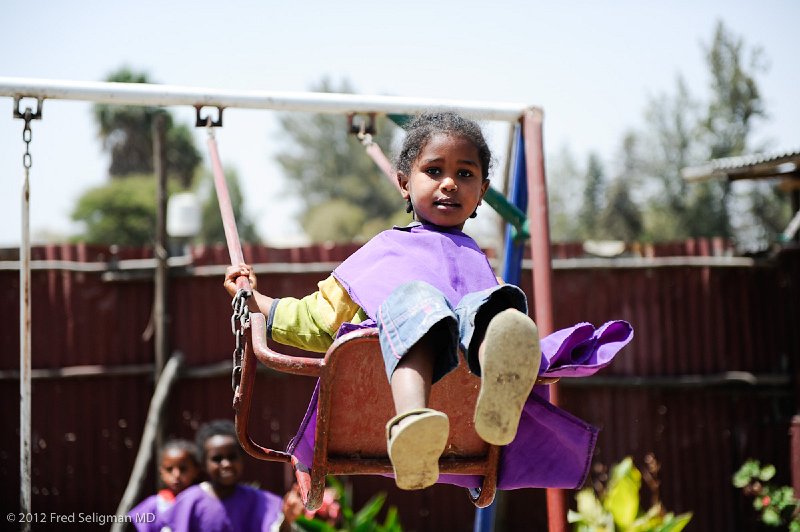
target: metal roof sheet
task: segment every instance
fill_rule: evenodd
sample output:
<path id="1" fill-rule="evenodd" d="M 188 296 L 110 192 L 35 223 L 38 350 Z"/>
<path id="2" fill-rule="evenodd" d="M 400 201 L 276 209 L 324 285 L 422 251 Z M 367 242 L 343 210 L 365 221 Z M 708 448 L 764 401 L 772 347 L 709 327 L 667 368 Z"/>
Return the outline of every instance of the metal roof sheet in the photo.
<path id="1" fill-rule="evenodd" d="M 800 177 L 800 149 L 797 150 L 755 154 L 715 159 L 701 165 L 685 167 L 681 170 L 682 177 L 688 181 L 701 181 L 716 178 L 724 178 L 732 180 L 743 179 L 759 179 L 786 176 Z"/>

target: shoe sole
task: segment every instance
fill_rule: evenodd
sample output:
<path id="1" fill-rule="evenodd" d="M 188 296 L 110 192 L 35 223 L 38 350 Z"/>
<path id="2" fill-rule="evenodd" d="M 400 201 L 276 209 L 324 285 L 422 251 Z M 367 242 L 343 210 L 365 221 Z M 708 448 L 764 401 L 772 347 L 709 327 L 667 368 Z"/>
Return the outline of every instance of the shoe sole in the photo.
<path id="1" fill-rule="evenodd" d="M 507 309 L 497 314 L 488 325 L 485 337 L 485 355 L 481 370 L 481 387 L 476 405 L 474 417 L 475 429 L 479 436 L 488 443 L 501 446 L 509 444 L 516 435 L 522 410 L 537 378 L 541 359 L 537 327 L 528 316 L 514 309 Z"/>
<path id="2" fill-rule="evenodd" d="M 426 488 L 436 483 L 439 476 L 439 459 L 446 446 L 449 433 L 449 421 L 446 414 L 435 411 L 416 415 L 407 424 L 399 428 L 389 440 L 388 449 L 388 454 L 394 469 L 396 486 L 404 490 L 414 490 Z"/>

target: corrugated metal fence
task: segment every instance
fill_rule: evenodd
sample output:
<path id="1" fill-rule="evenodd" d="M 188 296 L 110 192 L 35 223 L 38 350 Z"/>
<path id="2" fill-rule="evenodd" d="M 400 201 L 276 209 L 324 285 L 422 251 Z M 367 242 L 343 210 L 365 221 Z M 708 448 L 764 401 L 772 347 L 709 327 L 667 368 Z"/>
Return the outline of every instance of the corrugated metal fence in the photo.
<path id="1" fill-rule="evenodd" d="M 609 319 L 626 319 L 634 325 L 636 337 L 610 368 L 593 378 L 561 382 L 562 407 L 602 428 L 596 452 L 597 472 L 629 454 L 643 470 L 645 454 L 652 453 L 661 465 L 659 497 L 670 511 L 694 511 L 693 530 L 751 530 L 756 522 L 750 503 L 731 486 L 730 476 L 749 456 L 778 466 L 778 481 L 789 483 L 789 421 L 798 410 L 797 387 L 800 356 L 800 249 L 756 261 L 732 258 L 721 241 L 695 241 L 679 245 L 635 249 L 635 256 L 606 260 L 577 260 L 579 247 L 554 247 L 554 312 L 556 328 L 587 320 L 597 325 Z M 148 251 L 64 245 L 34 248 L 33 283 L 32 499 L 34 512 L 112 515 L 127 484 L 154 386 L 151 310 L 153 299 L 152 264 L 130 261 L 148 257 Z M 196 248 L 190 261 L 177 260 L 171 271 L 168 302 L 170 350 L 183 352 L 190 371 L 179 382 L 168 403 L 166 433 L 171 436 L 191 437 L 200 423 L 216 417 L 232 418 L 229 357 L 234 345 L 230 330 L 230 300 L 220 286 L 228 254 L 221 248 Z M 19 508 L 19 378 L 19 275 L 13 264 L 14 250 L 0 252 L 0 399 L 5 429 L 0 437 L 0 506 L 4 514 Z M 377 491 L 387 491 L 408 530 L 471 530 L 474 512 L 463 489 L 443 485 L 412 494 L 396 490 L 390 480 L 373 477 L 352 477 L 354 499 L 359 506 Z M 356 248 L 352 245 L 278 249 L 245 246 L 246 261 L 260 264 L 259 284 L 273 294 L 302 296 L 316 289 L 316 283 Z M 304 412 L 314 381 L 266 372 L 259 373 L 252 425 L 255 439 L 280 448 L 289 441 Z M 522 490 L 502 494 L 498 499 L 497 530 L 546 529 L 544 491 Z M 247 461 L 246 478 L 280 494 L 292 480 L 284 465 Z M 523 287 L 531 298 L 530 272 L 523 275 Z M 155 474 L 148 485 L 155 490 Z"/>

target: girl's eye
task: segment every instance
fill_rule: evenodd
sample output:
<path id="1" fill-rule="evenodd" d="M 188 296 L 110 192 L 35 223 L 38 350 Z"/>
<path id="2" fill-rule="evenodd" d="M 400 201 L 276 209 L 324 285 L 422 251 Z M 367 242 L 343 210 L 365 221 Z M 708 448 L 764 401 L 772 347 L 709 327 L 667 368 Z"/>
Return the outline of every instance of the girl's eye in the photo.
<path id="1" fill-rule="evenodd" d="M 425 168 L 425 173 L 429 174 L 430 175 L 438 175 L 442 172 L 441 171 L 438 167 L 430 167 L 426 169 Z"/>
<path id="2" fill-rule="evenodd" d="M 458 171 L 458 176 L 464 178 L 472 177 L 473 173 L 469 170 L 463 169 Z"/>

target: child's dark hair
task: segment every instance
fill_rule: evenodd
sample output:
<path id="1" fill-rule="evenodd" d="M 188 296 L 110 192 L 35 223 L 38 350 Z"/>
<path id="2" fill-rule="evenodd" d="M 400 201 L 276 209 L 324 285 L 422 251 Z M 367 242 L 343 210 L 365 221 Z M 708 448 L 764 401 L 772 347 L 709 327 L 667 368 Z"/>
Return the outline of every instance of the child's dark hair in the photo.
<path id="1" fill-rule="evenodd" d="M 200 451 L 201 459 L 205 463 L 206 455 L 205 442 L 214 436 L 222 435 L 223 436 L 231 436 L 238 442 L 235 426 L 233 422 L 227 419 L 217 419 L 209 422 L 201 426 L 198 430 L 195 438 L 196 444 Z"/>
<path id="2" fill-rule="evenodd" d="M 184 439 L 169 439 L 162 447 L 159 453 L 159 463 L 162 460 L 164 455 L 169 451 L 174 449 L 185 452 L 195 464 L 199 466 L 201 462 L 200 459 L 200 453 L 197 446 L 194 442 Z"/>
<path id="3" fill-rule="evenodd" d="M 480 127 L 477 123 L 454 112 L 427 112 L 416 116 L 413 120 L 404 127 L 406 134 L 404 141 L 396 161 L 397 170 L 407 175 L 410 173 L 412 166 L 431 137 L 436 134 L 448 134 L 462 137 L 473 143 L 478 150 L 481 167 L 484 179 L 487 179 L 491 163 L 491 152 Z"/>

